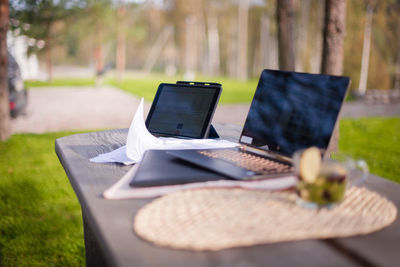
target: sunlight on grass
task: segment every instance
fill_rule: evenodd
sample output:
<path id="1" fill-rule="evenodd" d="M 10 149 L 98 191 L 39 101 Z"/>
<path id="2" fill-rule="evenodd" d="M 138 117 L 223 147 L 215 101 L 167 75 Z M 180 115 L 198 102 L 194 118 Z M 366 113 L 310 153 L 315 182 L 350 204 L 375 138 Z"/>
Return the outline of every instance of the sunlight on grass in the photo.
<path id="1" fill-rule="evenodd" d="M 369 166 L 371 172 L 378 175 L 397 182 L 400 182 L 400 124 L 400 118 L 363 118 L 361 119 L 342 119 L 340 126 L 340 139 L 339 146 L 341 150 L 353 156 L 365 159 Z"/>
<path id="2" fill-rule="evenodd" d="M 129 77 L 125 78 L 121 81 L 119 81 L 114 78 L 107 79 L 107 83 L 114 86 L 122 89 L 139 97 L 144 97 L 148 101 L 152 101 L 160 83 L 174 83 L 179 80 L 183 80 L 183 77 L 179 76 L 170 77 L 170 76 L 152 74 L 141 77 Z M 250 103 L 253 97 L 257 85 L 258 79 L 253 79 L 246 81 L 240 81 L 235 79 L 224 77 L 216 77 L 198 76 L 194 81 L 210 82 L 214 82 L 222 84 L 222 93 L 219 103 Z"/>
<path id="3" fill-rule="evenodd" d="M 94 86 L 95 84 L 95 79 L 93 78 L 55 78 L 51 81 L 29 81 L 29 80 L 24 82 L 26 88 L 41 87 L 62 86 Z"/>
<path id="4" fill-rule="evenodd" d="M 104 84 L 113 86 L 121 89 L 138 97 L 143 97 L 148 101 L 152 101 L 160 83 L 175 83 L 184 80 L 183 75 L 171 76 L 164 75 L 162 74 L 153 73 L 149 74 L 130 74 L 120 81 L 113 77 L 116 75 L 107 75 Z M 245 81 L 241 81 L 232 78 L 217 76 L 213 77 L 209 76 L 197 76 L 195 81 L 210 82 L 214 82 L 222 84 L 222 93 L 219 103 L 250 103 L 253 97 L 259 79 L 252 79 Z M 95 86 L 95 78 L 54 78 L 51 82 L 39 81 L 26 81 L 24 85 L 28 88 L 42 87 L 44 88 L 48 87 L 69 86 Z"/>
<path id="5" fill-rule="evenodd" d="M 80 206 L 63 169 L 54 151 L 54 142 L 56 138 L 71 133 L 58 133 L 54 134 L 32 135 L 28 134 L 14 135 L 7 141 L 0 144 L 0 208 L 1 214 L 0 229 L 1 266 L 85 266 L 84 253 L 83 230 Z"/>

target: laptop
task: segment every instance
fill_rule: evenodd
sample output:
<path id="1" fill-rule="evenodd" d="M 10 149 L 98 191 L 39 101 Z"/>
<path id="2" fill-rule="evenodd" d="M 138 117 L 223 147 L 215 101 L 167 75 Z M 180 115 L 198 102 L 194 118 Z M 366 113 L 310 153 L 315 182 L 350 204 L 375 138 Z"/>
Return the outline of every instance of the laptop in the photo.
<path id="1" fill-rule="evenodd" d="M 273 70 L 266 69 L 262 71 L 239 141 L 239 146 L 227 149 L 179 150 L 167 152 L 171 155 L 196 165 L 235 179 L 261 179 L 287 175 L 293 173 L 293 166 L 291 158 L 295 151 L 313 146 L 320 148 L 323 154 L 326 150 L 329 143 L 350 82 L 349 77 Z"/>

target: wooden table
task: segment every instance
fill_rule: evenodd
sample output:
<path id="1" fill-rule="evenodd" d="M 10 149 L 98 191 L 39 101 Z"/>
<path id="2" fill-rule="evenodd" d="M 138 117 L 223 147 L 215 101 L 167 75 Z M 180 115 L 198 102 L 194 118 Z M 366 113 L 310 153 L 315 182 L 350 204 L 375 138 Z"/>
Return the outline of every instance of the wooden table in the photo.
<path id="1" fill-rule="evenodd" d="M 262 245 L 244 248 L 229 249 L 216 252 L 195 252 L 175 250 L 158 247 L 140 239 L 134 232 L 132 226 L 134 217 L 137 211 L 153 199 L 107 200 L 102 197 L 102 192 L 113 184 L 128 171 L 129 167 L 116 164 L 103 164 L 91 163 L 89 159 L 101 153 L 108 152 L 123 145 L 126 141 L 127 129 L 120 129 L 68 136 L 57 139 L 55 143 L 56 152 L 66 172 L 72 186 L 79 200 L 82 210 L 87 266 L 247 266 L 380 266 L 400 266 L 400 222 L 399 218 L 390 226 L 380 231 L 364 236 L 323 240 L 311 240 Z M 365 186 L 376 191 L 390 199 L 400 211 L 400 185 L 381 178 L 371 174 Z M 240 133 L 240 127 L 229 125 L 216 125 L 216 130 L 227 140 L 237 140 Z"/>

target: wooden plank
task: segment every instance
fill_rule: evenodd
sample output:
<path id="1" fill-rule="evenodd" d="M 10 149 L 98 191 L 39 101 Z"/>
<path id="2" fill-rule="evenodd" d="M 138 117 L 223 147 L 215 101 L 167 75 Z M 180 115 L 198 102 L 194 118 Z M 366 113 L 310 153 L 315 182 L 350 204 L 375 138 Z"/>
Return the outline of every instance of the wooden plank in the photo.
<path id="1" fill-rule="evenodd" d="M 348 238 L 341 238 L 332 240 L 334 246 L 340 246 L 346 249 L 347 252 L 351 255 L 358 256 L 362 256 L 366 266 L 368 262 L 372 266 L 391 266 L 396 267 L 400 265 L 400 221 L 399 217 L 400 197 L 400 184 L 394 183 L 388 180 L 379 177 L 375 175 L 370 175 L 366 183 L 366 187 L 379 193 L 384 196 L 395 204 L 398 210 L 398 214 L 396 220 L 388 227 L 380 231 L 367 235 Z"/>
<path id="2" fill-rule="evenodd" d="M 125 143 L 127 129 L 74 135 L 56 139 L 56 151 L 82 207 L 82 211 L 85 216 L 85 223 L 97 243 L 98 249 L 102 251 L 109 266 L 213 266 L 217 265 L 232 266 L 264 266 L 268 264 L 276 266 L 288 266 L 292 265 L 301 266 L 359 266 L 356 262 L 347 258 L 324 242 L 315 240 L 282 243 L 256 246 L 248 248 L 241 248 L 229 249 L 217 252 L 196 252 L 175 250 L 158 247 L 140 239 L 133 231 L 132 225 L 135 214 L 142 206 L 151 201 L 151 199 L 128 200 L 105 200 L 101 195 L 104 190 L 113 184 L 126 173 L 129 167 L 116 164 L 103 164 L 91 163 L 89 159 L 99 154 L 113 150 Z"/>

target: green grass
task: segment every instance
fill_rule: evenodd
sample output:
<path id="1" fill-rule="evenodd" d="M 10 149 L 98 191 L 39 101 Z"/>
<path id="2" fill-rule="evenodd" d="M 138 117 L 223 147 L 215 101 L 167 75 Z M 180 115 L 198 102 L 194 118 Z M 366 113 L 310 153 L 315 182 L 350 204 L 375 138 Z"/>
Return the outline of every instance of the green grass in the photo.
<path id="1" fill-rule="evenodd" d="M 339 149 L 353 156 L 365 159 L 369 166 L 371 173 L 373 173 L 393 181 L 400 183 L 400 118 L 363 118 L 361 119 L 344 119 L 341 121 L 340 128 Z"/>
<path id="2" fill-rule="evenodd" d="M 54 78 L 51 82 L 45 81 L 25 81 L 25 87 L 29 88 L 36 87 L 41 87 L 62 86 L 94 86 L 95 84 L 95 79 L 93 78 Z"/>
<path id="3" fill-rule="evenodd" d="M 144 97 L 146 101 L 152 101 L 160 83 L 174 83 L 179 80 L 184 80 L 183 75 L 171 76 L 157 73 L 143 74 L 133 73 L 135 74 L 130 74 L 120 81 L 112 77 L 116 75 L 108 74 L 105 79 L 105 83 L 121 89 L 139 97 Z M 256 87 L 258 82 L 258 78 L 253 78 L 246 81 L 241 81 L 233 78 L 218 76 L 208 76 L 200 75 L 196 77 L 195 81 L 199 81 L 216 82 L 222 84 L 223 89 L 219 103 L 225 103 L 223 104 L 236 103 L 249 103 L 252 101 Z M 26 81 L 24 85 L 28 88 L 43 87 L 72 86 L 95 86 L 96 83 L 95 78 L 54 78 L 51 82 L 43 81 Z M 355 100 L 354 96 L 348 94 L 345 101 L 351 101 Z"/>
<path id="4" fill-rule="evenodd" d="M 140 77 L 134 77 L 126 78 L 121 81 L 111 78 L 107 79 L 107 83 L 114 86 L 140 97 L 144 97 L 148 101 L 152 101 L 160 83 L 174 83 L 178 80 L 183 80 L 183 77 L 179 76 L 174 77 L 170 77 L 162 75 L 157 75 L 151 74 L 151 75 Z M 252 100 L 258 81 L 257 79 L 253 79 L 246 81 L 241 81 L 224 77 L 215 77 L 199 76 L 194 80 L 199 81 L 216 82 L 221 83 L 223 89 L 219 103 L 248 103 Z"/>
<path id="5" fill-rule="evenodd" d="M 160 83 L 174 83 L 179 80 L 183 78 L 179 76 L 175 77 L 170 77 L 162 75 L 150 74 L 152 75 L 145 75 L 138 77 L 133 77 L 125 78 L 120 81 L 114 78 L 110 78 L 106 79 L 106 83 L 121 89 L 127 92 L 135 95 L 139 97 L 144 97 L 148 102 L 153 100 L 158 87 Z"/>
<path id="6" fill-rule="evenodd" d="M 69 183 L 65 173 L 54 151 L 54 142 L 56 138 L 71 133 L 58 133 L 38 135 L 22 134 L 13 136 L 7 141 L 0 144 L 0 252 L 1 266 L 85 266 L 84 253 L 83 228 L 80 207 L 77 199 Z"/>
<path id="7" fill-rule="evenodd" d="M 174 83 L 179 80 L 183 80 L 183 76 L 168 76 L 161 74 L 134 74 L 127 77 L 120 81 L 108 75 L 108 78 L 105 79 L 105 83 L 114 86 L 139 97 L 143 97 L 148 101 L 152 101 L 160 83 Z M 199 76 L 194 80 L 199 81 L 216 82 L 221 83 L 223 88 L 220 100 L 220 103 L 250 103 L 253 97 L 257 85 L 258 79 L 251 79 L 247 81 L 240 81 L 235 79 L 224 77 L 215 77 Z M 24 85 L 28 88 L 41 87 L 74 86 L 95 86 L 95 78 L 54 78 L 51 82 L 41 81 L 26 81 Z"/>
<path id="8" fill-rule="evenodd" d="M 80 206 L 54 151 L 54 142 L 57 137 L 73 134 L 64 132 L 37 135 L 29 134 L 20 134 L 12 136 L 8 141 L 0 144 L 0 252 L 1 266 L 81 266 L 85 265 L 83 231 Z M 342 119 L 340 127 L 340 150 L 348 153 L 354 156 L 366 159 L 370 166 L 371 172 L 400 183 L 400 132 L 400 118 L 369 118 L 367 119 Z"/>

